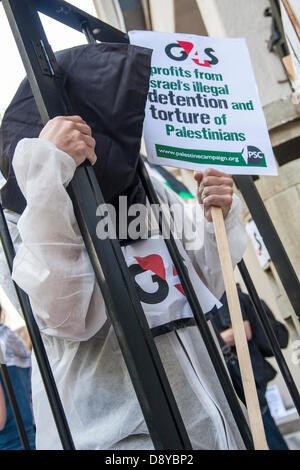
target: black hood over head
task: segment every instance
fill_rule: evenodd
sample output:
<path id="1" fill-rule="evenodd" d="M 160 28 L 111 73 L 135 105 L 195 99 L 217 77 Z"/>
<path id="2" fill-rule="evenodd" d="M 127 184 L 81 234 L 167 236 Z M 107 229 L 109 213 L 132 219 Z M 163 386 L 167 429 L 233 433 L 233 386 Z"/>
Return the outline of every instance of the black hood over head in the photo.
<path id="1" fill-rule="evenodd" d="M 73 113 L 82 117 L 92 129 L 92 134 L 96 142 L 95 152 L 98 158 L 94 170 L 104 197 L 105 202 L 116 204 L 118 197 L 122 195 L 128 196 L 128 204 L 145 202 L 145 194 L 136 171 L 139 155 L 146 101 L 148 93 L 152 50 L 127 44 L 100 43 L 80 46 L 55 53 L 64 88 L 69 98 Z M 43 126 L 28 80 L 24 79 L 5 113 L 0 130 L 0 168 L 7 181 L 1 192 L 2 206 L 21 214 L 26 206 L 26 202 L 18 186 L 11 164 L 16 145 L 22 138 L 37 138 Z"/>

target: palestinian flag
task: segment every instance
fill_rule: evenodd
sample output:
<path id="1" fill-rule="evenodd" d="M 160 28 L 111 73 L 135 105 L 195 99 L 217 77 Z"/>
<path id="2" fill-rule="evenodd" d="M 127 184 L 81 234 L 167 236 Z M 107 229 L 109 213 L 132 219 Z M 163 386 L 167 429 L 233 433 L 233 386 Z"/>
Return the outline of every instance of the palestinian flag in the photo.
<path id="1" fill-rule="evenodd" d="M 170 188 L 179 196 L 184 200 L 194 199 L 195 197 L 184 184 L 177 180 L 174 175 L 163 167 L 158 165 L 153 165 L 147 160 L 143 157 L 144 160 L 150 175 L 152 175 L 164 184 Z"/>

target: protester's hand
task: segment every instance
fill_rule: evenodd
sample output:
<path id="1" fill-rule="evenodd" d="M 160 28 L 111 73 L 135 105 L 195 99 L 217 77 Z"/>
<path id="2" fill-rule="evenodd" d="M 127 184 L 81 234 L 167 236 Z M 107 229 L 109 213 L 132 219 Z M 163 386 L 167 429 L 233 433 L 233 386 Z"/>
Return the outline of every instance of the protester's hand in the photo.
<path id="1" fill-rule="evenodd" d="M 45 140 L 52 142 L 59 149 L 63 151 L 73 158 L 77 166 L 84 162 L 87 158 L 93 166 L 97 159 L 95 152 L 95 139 L 92 137 L 90 128 L 80 116 L 58 116 L 48 122 L 40 133 L 39 138 Z"/>
<path id="2" fill-rule="evenodd" d="M 229 346 L 235 346 L 235 341 L 232 327 L 231 327 L 224 330 L 220 333 L 220 335 L 225 343 Z M 244 325 L 247 341 L 251 340 L 252 336 L 252 332 L 250 324 L 251 323 L 247 320 L 243 321 Z"/>
<path id="3" fill-rule="evenodd" d="M 197 194 L 199 203 L 203 206 L 205 218 L 210 222 L 212 221 L 211 208 L 213 206 L 217 206 L 221 207 L 223 213 L 224 219 L 226 218 L 230 209 L 232 204 L 233 188 L 233 181 L 230 176 L 215 169 L 207 169 L 203 172 L 195 172 L 194 177 L 197 182 Z"/>

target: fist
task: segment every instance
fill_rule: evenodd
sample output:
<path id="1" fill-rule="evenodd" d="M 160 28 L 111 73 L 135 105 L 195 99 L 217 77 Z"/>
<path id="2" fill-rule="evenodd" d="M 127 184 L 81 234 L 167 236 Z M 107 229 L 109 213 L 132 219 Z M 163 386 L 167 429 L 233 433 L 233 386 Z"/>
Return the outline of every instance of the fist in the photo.
<path id="1" fill-rule="evenodd" d="M 221 207 L 223 213 L 224 219 L 226 218 L 230 209 L 232 204 L 233 188 L 233 181 L 230 176 L 215 169 L 207 169 L 203 172 L 195 172 L 194 177 L 197 182 L 197 195 L 199 203 L 203 206 L 205 218 L 210 222 L 212 221 L 211 208 L 213 206 Z"/>
<path id="2" fill-rule="evenodd" d="M 40 133 L 39 138 L 43 140 L 47 140 L 53 143 L 56 147 L 69 155 L 75 162 L 77 167 L 87 159 L 89 160 L 92 165 L 96 162 L 97 158 L 94 151 L 96 142 L 92 136 L 90 128 L 80 116 L 58 116 L 48 122 Z"/>

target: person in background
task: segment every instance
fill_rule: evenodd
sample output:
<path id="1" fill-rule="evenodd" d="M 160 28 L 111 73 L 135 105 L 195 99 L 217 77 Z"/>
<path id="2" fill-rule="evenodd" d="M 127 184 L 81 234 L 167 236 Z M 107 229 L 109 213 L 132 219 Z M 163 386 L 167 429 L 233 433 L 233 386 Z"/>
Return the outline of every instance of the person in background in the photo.
<path id="1" fill-rule="evenodd" d="M 31 400 L 31 353 L 22 338 L 4 324 L 4 316 L 2 308 L 0 314 L 0 345 L 5 361 L 16 397 L 27 435 L 31 450 L 35 450 L 35 428 Z M 8 397 L 1 374 L 0 375 L 0 450 L 24 450 L 19 436 L 12 409 Z"/>
<path id="2" fill-rule="evenodd" d="M 4 429 L 6 421 L 6 405 L 4 393 L 1 383 L 0 384 L 0 431 L 2 431 Z"/>
<path id="3" fill-rule="evenodd" d="M 267 442 L 270 450 L 289 450 L 270 412 L 265 395 L 268 382 L 272 380 L 276 376 L 277 372 L 265 358 L 273 356 L 273 352 L 266 337 L 249 295 L 242 292 L 238 283 L 237 286 L 238 292 L 244 324 L 257 390 Z M 245 399 L 243 389 L 241 376 L 236 353 L 235 342 L 231 323 L 226 294 L 225 292 L 221 299 L 223 306 L 213 315 L 211 320 L 218 337 L 226 363 L 236 391 L 240 399 L 245 405 Z M 270 321 L 275 334 L 281 348 L 285 348 L 288 344 L 289 336 L 288 331 L 283 323 L 276 320 L 272 312 L 264 301 L 261 300 L 266 314 Z"/>

